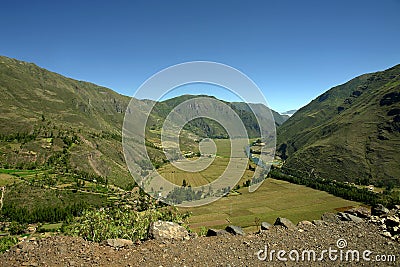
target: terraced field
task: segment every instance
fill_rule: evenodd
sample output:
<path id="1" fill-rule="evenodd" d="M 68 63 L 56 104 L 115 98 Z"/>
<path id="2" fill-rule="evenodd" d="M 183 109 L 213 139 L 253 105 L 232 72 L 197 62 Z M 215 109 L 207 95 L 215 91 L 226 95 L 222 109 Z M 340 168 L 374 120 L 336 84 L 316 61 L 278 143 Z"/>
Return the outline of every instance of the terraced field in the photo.
<path id="1" fill-rule="evenodd" d="M 326 212 L 334 211 L 343 207 L 354 206 L 360 205 L 360 203 L 339 198 L 322 191 L 315 190 L 304 186 L 292 184 L 287 182 L 268 178 L 257 191 L 253 193 L 249 193 L 247 188 L 242 188 L 237 191 L 241 194 L 232 195 L 222 198 L 217 201 L 205 206 L 183 209 L 191 211 L 193 215 L 190 219 L 190 224 L 191 228 L 199 230 L 203 227 L 211 227 L 222 228 L 229 224 L 240 225 L 248 230 L 256 230 L 256 218 L 271 223 L 278 217 L 287 217 L 295 223 L 302 220 L 308 220 L 319 219 L 322 214 Z"/>

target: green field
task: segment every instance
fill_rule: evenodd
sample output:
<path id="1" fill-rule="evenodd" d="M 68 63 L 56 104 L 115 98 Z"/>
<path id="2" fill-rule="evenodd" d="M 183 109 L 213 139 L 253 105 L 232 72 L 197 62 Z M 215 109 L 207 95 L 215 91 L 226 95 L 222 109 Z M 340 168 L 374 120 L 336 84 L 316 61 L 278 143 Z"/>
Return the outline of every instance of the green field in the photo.
<path id="1" fill-rule="evenodd" d="M 183 181 L 184 180 L 194 187 L 205 185 L 215 180 L 222 175 L 228 165 L 230 159 L 231 147 L 230 140 L 226 139 L 214 139 L 217 149 L 216 157 L 210 166 L 203 170 L 199 172 L 188 172 L 179 169 L 170 164 L 166 164 L 158 170 L 161 175 L 166 179 L 171 182 L 177 185 L 182 185 Z M 244 174 L 239 183 L 240 185 L 247 180 L 252 178 L 253 172 L 246 170 Z"/>
<path id="2" fill-rule="evenodd" d="M 250 231 L 256 230 L 256 218 L 273 224 L 277 217 L 285 217 L 296 223 L 303 220 L 309 220 L 320 219 L 321 215 L 326 212 L 331 212 L 344 207 L 360 205 L 359 203 L 342 199 L 329 194 L 325 192 L 312 189 L 304 186 L 293 184 L 283 181 L 268 178 L 257 191 L 253 193 L 249 193 L 247 187 L 242 187 L 238 190 L 239 194 L 231 194 L 227 197 L 224 197 L 211 204 L 194 208 L 182 208 L 182 210 L 189 211 L 193 214 L 190 219 L 190 228 L 197 230 L 203 226 L 208 227 L 222 228 L 229 224 L 233 224 L 238 225 Z M 192 186 L 197 186 L 204 185 L 217 178 L 223 172 L 229 161 L 230 147 L 230 140 L 214 140 L 217 146 L 217 156 L 212 164 L 206 169 L 200 172 L 196 173 L 185 172 L 176 168 L 169 164 L 163 166 L 159 171 L 166 179 L 178 185 L 182 185 L 183 179 Z M 245 181 L 252 178 L 254 172 L 247 169 L 238 184 L 242 186 Z"/>
<path id="3" fill-rule="evenodd" d="M 191 211 L 190 226 L 193 229 L 198 229 L 203 226 L 208 227 L 222 228 L 229 224 L 238 225 L 252 231 L 256 229 L 255 219 L 259 217 L 261 221 L 265 221 L 273 224 L 277 217 L 285 217 L 296 223 L 303 220 L 309 220 L 320 219 L 321 215 L 326 212 L 333 212 L 337 209 L 350 206 L 355 206 L 360 205 L 359 203 L 342 199 L 329 194 L 325 192 L 316 190 L 299 185 L 293 184 L 283 181 L 268 178 L 258 190 L 253 193 L 249 193 L 247 188 L 242 188 L 238 191 L 242 194 L 235 196 L 224 197 L 217 201 L 208 205 L 194 208 L 184 208 L 183 211 Z"/>

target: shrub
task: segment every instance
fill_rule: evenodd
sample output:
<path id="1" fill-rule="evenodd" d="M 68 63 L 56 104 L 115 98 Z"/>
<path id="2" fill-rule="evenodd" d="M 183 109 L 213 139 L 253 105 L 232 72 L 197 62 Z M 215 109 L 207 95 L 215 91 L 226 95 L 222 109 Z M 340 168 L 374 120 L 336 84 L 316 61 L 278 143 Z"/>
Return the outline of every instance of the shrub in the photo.
<path id="1" fill-rule="evenodd" d="M 18 238 L 10 236 L 6 236 L 1 238 L 0 239 L 0 252 L 3 252 L 9 249 L 14 245 L 18 243 Z"/>
<path id="2" fill-rule="evenodd" d="M 178 222 L 184 221 L 189 217 L 188 213 L 181 214 L 176 208 L 168 207 L 157 209 L 151 209 L 139 212 L 137 211 L 119 208 L 112 208 L 96 210 L 85 210 L 81 217 L 77 218 L 69 225 L 64 226 L 62 229 L 66 235 L 80 236 L 87 240 L 98 242 L 111 238 L 121 238 L 133 240 L 139 240 L 147 239 L 148 235 L 148 228 L 151 222 L 159 220 Z"/>
<path id="3" fill-rule="evenodd" d="M 15 235 L 24 234 L 27 226 L 26 224 L 22 224 L 15 221 L 12 221 L 9 226 L 9 230 L 10 234 Z"/>

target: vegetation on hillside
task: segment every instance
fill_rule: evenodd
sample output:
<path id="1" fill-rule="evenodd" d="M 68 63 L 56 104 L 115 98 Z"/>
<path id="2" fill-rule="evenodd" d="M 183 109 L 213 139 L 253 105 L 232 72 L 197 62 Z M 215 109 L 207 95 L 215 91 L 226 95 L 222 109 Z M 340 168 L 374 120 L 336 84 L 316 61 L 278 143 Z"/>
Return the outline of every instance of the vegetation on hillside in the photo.
<path id="1" fill-rule="evenodd" d="M 307 172 L 313 172 L 323 177 L 340 181 L 354 182 L 366 179 L 372 184 L 384 183 L 383 186 L 400 185 L 400 130 L 400 64 L 385 71 L 362 75 L 342 85 L 332 88 L 298 111 L 278 129 L 277 135 L 278 139 L 277 144 L 278 153 L 285 161 L 286 167 Z"/>

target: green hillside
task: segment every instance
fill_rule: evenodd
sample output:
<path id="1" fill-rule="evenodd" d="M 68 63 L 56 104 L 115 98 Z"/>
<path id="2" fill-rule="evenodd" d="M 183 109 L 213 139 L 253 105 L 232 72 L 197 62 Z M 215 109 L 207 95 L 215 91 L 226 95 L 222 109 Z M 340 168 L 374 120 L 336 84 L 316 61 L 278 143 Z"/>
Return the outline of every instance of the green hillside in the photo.
<path id="1" fill-rule="evenodd" d="M 23 169 L 50 169 L 55 173 L 61 174 L 72 173 L 88 176 L 103 177 L 107 182 L 124 188 L 133 182 L 125 163 L 121 141 L 121 131 L 125 111 L 131 98 L 117 93 L 110 89 L 86 82 L 71 79 L 39 67 L 34 64 L 0 56 L 0 132 L 0 168 Z M 186 100 L 195 97 L 186 95 L 156 103 L 148 121 L 147 138 L 148 151 L 153 162 L 159 165 L 163 163 L 164 155 L 156 144 L 160 143 L 160 130 L 163 120 L 174 107 Z M 198 144 L 194 140 L 193 136 L 220 138 L 227 137 L 224 129 L 216 122 L 206 119 L 197 119 L 188 124 L 182 138 L 183 150 L 196 152 Z M 249 112 L 245 103 L 227 103 L 241 116 L 251 137 L 256 137 L 258 130 L 254 115 Z M 145 107 L 155 102 L 148 100 L 141 100 L 133 99 L 134 103 L 129 110 L 132 114 L 140 114 Z M 273 111 L 278 125 L 286 119 Z"/>
<path id="2" fill-rule="evenodd" d="M 241 118 L 250 138 L 256 138 L 260 136 L 260 131 L 258 123 L 252 109 L 252 107 L 256 113 L 257 109 L 254 107 L 262 106 L 267 112 L 268 108 L 260 104 L 247 104 L 243 102 L 234 102 L 230 103 L 225 101 L 221 101 L 231 107 L 239 116 Z M 201 137 L 216 138 L 229 138 L 227 133 L 220 124 L 212 120 L 205 118 L 198 118 L 188 123 L 184 129 L 185 129 Z M 153 110 L 155 114 L 159 119 L 158 123 L 154 123 L 153 127 L 159 128 L 162 127 L 162 123 L 166 117 L 171 111 L 173 108 L 187 100 L 192 99 L 199 96 L 193 95 L 184 95 L 173 98 L 160 102 L 156 103 Z M 272 115 L 275 121 L 277 127 L 281 125 L 289 118 L 271 110 Z"/>
<path id="3" fill-rule="evenodd" d="M 342 85 L 336 86 L 318 97 L 297 112 L 278 129 L 278 154 L 286 161 L 284 167 L 300 170 L 311 175 L 343 181 L 379 184 L 383 185 L 400 184 L 400 64 L 385 71 L 362 75 Z"/>

